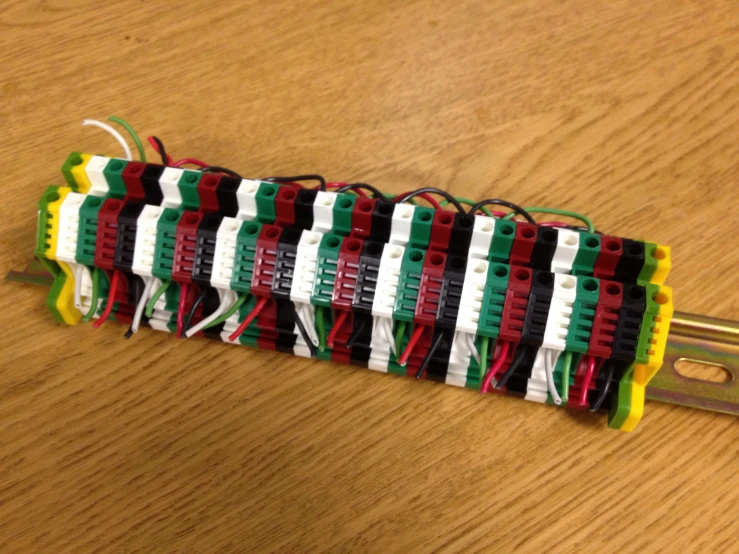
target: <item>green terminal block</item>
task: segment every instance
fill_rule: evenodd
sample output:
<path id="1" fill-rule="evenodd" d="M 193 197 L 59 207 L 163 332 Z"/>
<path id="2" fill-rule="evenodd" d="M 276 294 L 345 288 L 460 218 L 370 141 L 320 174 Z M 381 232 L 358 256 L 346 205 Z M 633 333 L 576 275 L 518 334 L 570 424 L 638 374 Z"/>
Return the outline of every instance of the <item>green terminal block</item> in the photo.
<path id="1" fill-rule="evenodd" d="M 641 330 L 637 344 L 635 360 L 636 364 L 647 364 L 649 360 L 649 352 L 652 348 L 651 343 L 654 334 L 652 329 L 655 325 L 655 319 L 658 315 L 660 310 L 660 306 L 655 300 L 660 290 L 659 285 L 648 283 L 646 286 L 646 307 L 642 321 Z"/>
<path id="2" fill-rule="evenodd" d="M 176 239 L 176 230 L 181 214 L 178 210 L 171 208 L 164 208 L 157 225 L 155 252 L 154 257 L 154 263 L 152 269 L 152 275 L 164 281 L 171 280 Z"/>
<path id="3" fill-rule="evenodd" d="M 103 171 L 103 174 L 109 187 L 108 196 L 119 199 L 123 199 L 127 193 L 126 187 L 122 177 L 122 174 L 128 164 L 127 160 L 115 159 L 110 159 Z"/>
<path id="4" fill-rule="evenodd" d="M 488 269 L 488 276 L 484 290 L 480 316 L 478 323 L 478 336 L 490 339 L 497 339 L 500 329 L 510 274 L 510 266 L 502 263 L 490 263 Z"/>
<path id="5" fill-rule="evenodd" d="M 311 302 L 314 306 L 326 308 L 330 306 L 332 300 L 340 247 L 343 241 L 341 237 L 334 235 L 326 234 L 322 239 L 318 251 L 318 260 L 311 298 Z"/>
<path id="6" fill-rule="evenodd" d="M 492 262 L 500 262 L 506 264 L 509 262 L 510 254 L 514 240 L 516 228 L 512 221 L 500 220 L 496 220 L 488 258 Z"/>
<path id="7" fill-rule="evenodd" d="M 609 428 L 620 429 L 630 413 L 631 409 L 631 397 L 633 374 L 634 365 L 632 364 L 628 369 L 620 381 L 617 393 L 612 400 L 608 416 L 608 424 Z"/>
<path id="8" fill-rule="evenodd" d="M 266 182 L 261 182 L 258 189 L 255 197 L 257 208 L 257 221 L 261 223 L 274 223 L 276 216 L 276 211 L 275 200 L 279 187 L 277 184 Z"/>
<path id="9" fill-rule="evenodd" d="M 579 353 L 584 354 L 588 351 L 600 290 L 600 283 L 598 279 L 585 277 L 577 280 L 576 298 L 573 305 L 569 329 L 565 340 L 566 346 L 566 350 Z"/>
<path id="10" fill-rule="evenodd" d="M 250 294 L 255 258 L 257 240 L 262 228 L 262 224 L 252 221 L 248 222 L 244 222 L 238 232 L 234 261 L 234 265 L 231 283 L 231 288 L 235 291 L 246 294 Z M 242 307 L 247 303 L 245 302 Z"/>
<path id="11" fill-rule="evenodd" d="M 354 195 L 339 193 L 333 209 L 333 226 L 331 232 L 341 236 L 348 236 L 352 230 L 352 215 L 356 200 Z"/>
<path id="12" fill-rule="evenodd" d="M 393 312 L 393 320 L 396 322 L 403 322 L 412 324 L 419 295 L 422 271 L 426 251 L 415 248 L 406 248 L 400 271 L 396 300 Z"/>
<path id="13" fill-rule="evenodd" d="M 71 189 L 76 192 L 78 191 L 78 185 L 72 172 L 72 168 L 83 163 L 81 153 L 77 152 L 71 152 L 60 169 L 66 182 Z"/>
<path id="14" fill-rule="evenodd" d="M 197 189 L 198 184 L 202 176 L 201 171 L 185 170 L 184 171 L 177 185 L 182 199 L 180 208 L 183 210 L 196 211 L 200 208 L 200 198 Z"/>
<path id="15" fill-rule="evenodd" d="M 416 206 L 411 224 L 410 239 L 410 247 L 417 248 L 427 249 L 429 244 L 434 216 L 435 210 L 431 208 Z"/>
<path id="16" fill-rule="evenodd" d="M 579 275 L 592 276 L 593 274 L 595 263 L 600 251 L 601 243 L 600 237 L 596 234 L 581 232 L 579 234 L 579 245 L 577 253 L 573 262 L 572 275 Z"/>
<path id="17" fill-rule="evenodd" d="M 637 284 L 644 285 L 649 282 L 650 282 L 658 266 L 658 259 L 654 256 L 658 246 L 655 243 L 645 242 L 645 259 L 644 264 L 637 279 Z"/>
<path id="18" fill-rule="evenodd" d="M 75 256 L 77 262 L 89 266 L 94 266 L 94 260 L 96 244 L 96 239 L 98 219 L 98 214 L 103 202 L 103 198 L 95 196 L 87 196 L 80 208 L 79 214 L 78 235 L 77 247 Z"/>

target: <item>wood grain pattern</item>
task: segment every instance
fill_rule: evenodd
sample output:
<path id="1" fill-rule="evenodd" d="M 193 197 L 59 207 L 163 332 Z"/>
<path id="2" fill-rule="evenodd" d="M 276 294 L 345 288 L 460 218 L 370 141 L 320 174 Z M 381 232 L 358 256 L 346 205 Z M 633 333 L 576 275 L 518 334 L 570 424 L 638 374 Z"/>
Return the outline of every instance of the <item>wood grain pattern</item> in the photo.
<path id="1" fill-rule="evenodd" d="M 102 132 L 80 127 L 81 118 L 119 114 L 145 133 L 156 133 L 177 158 L 192 155 L 255 175 L 318 171 L 335 180 L 365 180 L 391 192 L 432 184 L 474 199 L 497 195 L 525 205 L 548 205 L 586 212 L 606 231 L 672 245 L 674 266 L 670 279 L 678 309 L 737 319 L 737 178 L 739 167 L 739 13 L 735 0 L 511 2 L 350 2 L 290 1 L 177 3 L 7 0 L 0 5 L 0 142 L 4 180 L 0 217 L 0 270 L 23 267 L 34 247 L 36 201 L 47 184 L 61 182 L 60 165 L 71 150 L 117 153 L 117 145 Z M 182 341 L 148 330 L 125 342 L 120 327 L 55 327 L 43 306 L 45 290 L 1 281 L 0 464 L 0 550 L 4 552 L 184 551 L 523 551 L 736 551 L 739 534 L 739 428 L 736 418 L 650 403 L 641 426 L 632 435 L 609 431 L 602 416 L 574 414 L 511 398 L 483 398 L 470 391 L 198 340 Z"/>

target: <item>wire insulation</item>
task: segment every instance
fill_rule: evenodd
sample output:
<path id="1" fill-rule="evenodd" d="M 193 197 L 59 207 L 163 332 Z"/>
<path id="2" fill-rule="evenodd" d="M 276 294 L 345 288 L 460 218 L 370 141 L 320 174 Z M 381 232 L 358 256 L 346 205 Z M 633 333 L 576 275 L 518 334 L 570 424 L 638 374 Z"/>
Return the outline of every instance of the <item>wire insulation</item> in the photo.
<path id="1" fill-rule="evenodd" d="M 255 306 L 238 327 L 229 337 L 230 342 L 235 342 L 259 314 L 266 304 L 268 300 L 268 297 L 260 297 Z"/>
<path id="2" fill-rule="evenodd" d="M 111 126 L 97 120 L 88 119 L 84 119 L 81 126 L 92 126 L 97 127 L 107 132 L 114 137 L 116 141 L 120 144 L 124 151 L 125 159 L 132 161 L 132 154 L 129 146 L 120 133 Z"/>
<path id="3" fill-rule="evenodd" d="M 139 157 L 142 162 L 146 163 L 147 160 L 144 147 L 138 135 L 132 127 L 132 126 L 122 119 L 116 116 L 111 115 L 106 120 L 117 123 L 123 127 L 124 127 L 131 137 L 139 153 Z"/>
<path id="4" fill-rule="evenodd" d="M 89 309 L 82 319 L 82 322 L 88 322 L 94 315 L 98 307 L 99 285 L 100 268 L 94 267 L 92 274 L 92 291 L 90 308 Z"/>
<path id="5" fill-rule="evenodd" d="M 112 278 L 108 296 L 106 300 L 106 305 L 104 310 L 100 317 L 93 323 L 92 327 L 95 329 L 101 327 L 111 314 L 113 309 L 114 301 L 120 278 L 120 271 L 115 270 Z"/>
<path id="6" fill-rule="evenodd" d="M 150 299 L 147 304 L 145 312 L 147 317 L 151 318 L 157 302 L 161 296 L 169 287 L 172 281 L 164 281 Z"/>
<path id="7" fill-rule="evenodd" d="M 502 341 L 500 351 L 492 364 L 483 381 L 481 387 L 481 393 L 485 394 L 489 391 L 492 381 L 503 365 L 507 357 L 510 347 L 510 343 L 506 341 Z"/>
<path id="8" fill-rule="evenodd" d="M 589 218 L 582 214 L 568 210 L 552 208 L 534 207 L 525 207 L 524 210 L 528 213 L 536 213 L 554 215 L 569 217 L 582 221 L 586 225 L 588 232 L 593 233 L 595 232 L 595 226 Z M 508 214 L 502 219 L 512 219 L 515 214 Z"/>
<path id="9" fill-rule="evenodd" d="M 473 205 L 468 212 L 471 215 L 473 215 L 484 206 L 491 205 L 500 205 L 509 208 L 523 217 L 530 223 L 536 225 L 535 219 L 523 208 L 513 203 L 500 199 L 488 199 L 479 202 Z"/>

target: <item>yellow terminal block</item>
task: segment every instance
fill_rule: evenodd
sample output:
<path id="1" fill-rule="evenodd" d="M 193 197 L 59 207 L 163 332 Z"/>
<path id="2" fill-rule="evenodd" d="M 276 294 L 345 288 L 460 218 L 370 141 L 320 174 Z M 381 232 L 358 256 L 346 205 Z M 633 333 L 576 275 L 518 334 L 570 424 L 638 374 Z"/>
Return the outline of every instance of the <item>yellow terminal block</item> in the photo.
<path id="1" fill-rule="evenodd" d="M 54 289 L 58 289 L 58 295 L 55 301 L 55 305 L 64 322 L 71 325 L 77 324 L 83 316 L 75 306 L 74 300 L 75 278 L 74 273 L 68 264 L 57 259 L 56 254 L 59 237 L 59 217 L 61 204 L 72 189 L 68 187 L 59 187 L 58 192 L 59 199 L 48 203 L 48 221 L 49 227 L 48 232 L 50 237 L 49 246 L 44 254 L 46 258 L 56 261 L 63 271 L 56 276 L 55 280 L 63 280 L 63 284 L 57 283 Z"/>
<path id="2" fill-rule="evenodd" d="M 671 251 L 669 246 L 657 245 L 653 255 L 657 262 L 657 266 L 651 278 L 651 282 L 656 284 L 663 285 L 671 268 Z"/>
<path id="3" fill-rule="evenodd" d="M 82 161 L 79 165 L 74 165 L 71 169 L 71 173 L 77 184 L 77 192 L 84 194 L 87 194 L 91 186 L 91 184 L 86 173 L 86 167 L 93 155 L 84 153 L 79 155 Z"/>
<path id="4" fill-rule="evenodd" d="M 665 353 L 671 319 L 674 313 L 674 308 L 671 287 L 660 286 L 653 300 L 659 305 L 659 312 L 652 318 L 650 346 L 648 353 L 648 362 L 644 364 L 635 364 L 631 386 L 631 402 L 630 411 L 620 429 L 624 431 L 632 431 L 642 418 L 644 405 L 645 391 L 646 387 L 662 365 Z"/>

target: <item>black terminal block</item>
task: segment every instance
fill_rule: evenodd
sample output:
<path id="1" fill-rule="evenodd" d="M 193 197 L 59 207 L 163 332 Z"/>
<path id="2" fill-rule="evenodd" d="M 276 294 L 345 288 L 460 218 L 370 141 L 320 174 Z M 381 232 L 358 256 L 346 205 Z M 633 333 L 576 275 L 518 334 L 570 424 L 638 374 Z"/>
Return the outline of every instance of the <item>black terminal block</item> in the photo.
<path id="1" fill-rule="evenodd" d="M 241 183 L 241 179 L 231 176 L 224 175 L 220 180 L 216 192 L 219 210 L 222 215 L 229 217 L 235 217 L 239 209 L 238 205 L 237 192 Z"/>
<path id="2" fill-rule="evenodd" d="M 164 166 L 156 164 L 147 164 L 140 178 L 144 190 L 145 198 L 145 203 L 158 206 L 162 203 L 164 196 L 161 188 L 160 181 L 161 176 L 165 169 Z"/>
<path id="3" fill-rule="evenodd" d="M 117 223 L 118 227 L 116 239 L 115 253 L 113 263 L 115 269 L 129 272 L 132 270 L 138 219 L 146 203 L 142 201 L 128 201 L 122 207 L 119 213 Z"/>
<path id="4" fill-rule="evenodd" d="M 224 216 L 214 213 L 208 213 L 203 216 L 196 233 L 196 241 L 192 272 L 192 282 L 201 287 L 209 287 L 212 274 L 218 229 Z"/>
<path id="5" fill-rule="evenodd" d="M 376 290 L 380 264 L 384 244 L 374 240 L 365 240 L 363 248 L 360 256 L 355 289 L 352 304 L 352 310 L 355 314 L 368 315 L 372 315 L 372 307 Z"/>
<path id="6" fill-rule="evenodd" d="M 530 260 L 531 268 L 550 271 L 553 258 L 556 250 L 558 239 L 558 233 L 554 228 L 538 226 L 537 233 Z"/>
<path id="7" fill-rule="evenodd" d="M 457 255 L 449 255 L 447 258 L 443 276 L 436 319 L 436 326 L 442 329 L 455 329 L 460 305 L 465 276 L 467 259 L 463 256 Z"/>
<path id="8" fill-rule="evenodd" d="M 291 226 L 286 228 L 282 231 L 278 240 L 277 250 L 274 269 L 274 275 L 271 290 L 271 296 L 277 300 L 284 301 L 290 301 L 290 294 L 295 268 L 298 244 L 302 234 L 302 229 L 295 226 Z"/>
<path id="9" fill-rule="evenodd" d="M 542 345 L 552 299 L 554 282 L 554 274 L 545 270 L 534 270 L 532 278 L 529 299 L 525 313 L 521 335 L 521 344 L 530 346 L 539 347 Z"/>
<path id="10" fill-rule="evenodd" d="M 449 253 L 465 256 L 468 254 L 474 227 L 474 216 L 465 214 L 456 213 L 450 237 L 449 249 Z"/>

